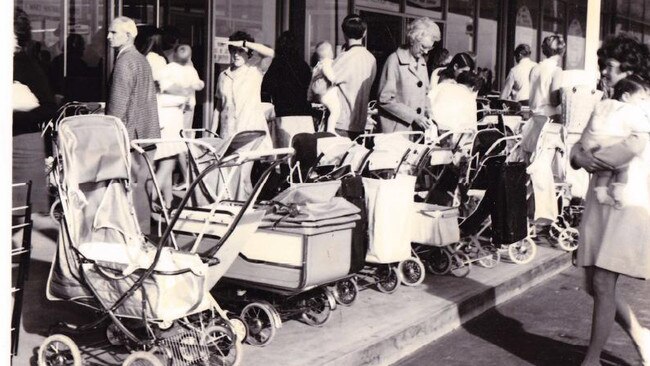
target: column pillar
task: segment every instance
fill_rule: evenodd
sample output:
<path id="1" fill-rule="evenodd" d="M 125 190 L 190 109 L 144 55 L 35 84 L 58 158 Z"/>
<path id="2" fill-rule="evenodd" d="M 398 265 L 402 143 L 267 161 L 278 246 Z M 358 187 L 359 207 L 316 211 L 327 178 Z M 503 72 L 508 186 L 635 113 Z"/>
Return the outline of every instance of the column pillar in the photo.
<path id="1" fill-rule="evenodd" d="M 590 74 L 595 74 L 599 72 L 597 60 L 597 51 L 599 47 L 600 24 L 601 14 L 601 0 L 589 0 L 587 7 L 587 20 L 586 31 L 585 54 L 585 70 Z"/>

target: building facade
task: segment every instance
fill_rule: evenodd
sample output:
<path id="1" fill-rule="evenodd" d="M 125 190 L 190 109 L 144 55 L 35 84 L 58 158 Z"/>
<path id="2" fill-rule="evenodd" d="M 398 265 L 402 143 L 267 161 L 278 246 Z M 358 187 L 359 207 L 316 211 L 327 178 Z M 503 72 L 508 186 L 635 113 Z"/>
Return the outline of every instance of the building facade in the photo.
<path id="1" fill-rule="evenodd" d="M 342 20 L 350 12 L 361 14 L 369 24 L 367 47 L 377 57 L 380 68 L 387 56 L 405 41 L 405 30 L 410 21 L 421 16 L 430 17 L 438 23 L 442 32 L 442 45 L 452 54 L 469 50 L 476 55 L 477 67 L 491 69 L 495 76 L 495 88 L 499 88 L 513 62 L 512 51 L 519 43 L 529 43 L 535 60 L 543 58 L 540 49 L 541 40 L 551 34 L 564 34 L 568 46 L 564 61 L 564 69 L 581 69 L 585 67 L 585 45 L 588 0 L 15 0 L 15 5 L 24 9 L 30 16 L 37 53 L 44 63 L 51 62 L 48 72 L 52 80 L 65 80 L 63 90 L 74 91 L 80 84 L 93 86 L 92 90 L 83 94 L 92 101 L 105 99 L 106 81 L 112 67 L 113 54 L 106 44 L 106 24 L 119 15 L 130 16 L 140 25 L 175 26 L 181 31 L 181 42 L 192 45 L 194 64 L 208 87 L 196 97 L 203 108 L 197 108 L 196 125 L 209 124 L 213 106 L 214 89 L 219 72 L 228 64 L 228 51 L 218 43 L 236 30 L 246 30 L 259 42 L 274 46 L 276 38 L 282 30 L 291 30 L 303 41 L 301 46 L 307 62 L 318 42 L 325 40 L 340 46 L 344 41 L 339 27 Z M 650 0 L 589 0 L 600 4 L 600 37 L 626 30 L 650 45 Z M 87 68 L 83 76 L 75 69 L 79 52 L 72 49 L 68 43 L 80 37 L 69 35 L 78 35 L 85 40 L 82 59 Z M 62 67 L 51 67 L 57 57 Z"/>

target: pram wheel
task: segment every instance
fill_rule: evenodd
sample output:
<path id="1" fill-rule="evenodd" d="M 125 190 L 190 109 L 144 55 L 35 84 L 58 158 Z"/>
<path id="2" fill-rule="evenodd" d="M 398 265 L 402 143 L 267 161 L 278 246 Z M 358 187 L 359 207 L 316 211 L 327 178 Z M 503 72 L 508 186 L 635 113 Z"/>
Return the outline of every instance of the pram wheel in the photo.
<path id="1" fill-rule="evenodd" d="M 123 346 L 126 342 L 124 335 L 117 325 L 112 323 L 107 326 L 106 331 L 106 337 L 109 343 L 113 346 Z"/>
<path id="2" fill-rule="evenodd" d="M 428 271 L 433 274 L 440 275 L 444 275 L 448 273 L 451 269 L 452 260 L 451 255 L 448 251 L 443 248 L 437 247 L 433 247 L 430 251 L 426 260 L 425 260 L 427 272 Z"/>
<path id="3" fill-rule="evenodd" d="M 207 365 L 213 365 L 230 366 L 238 364 L 242 356 L 241 343 L 236 339 L 237 337 L 233 331 L 233 330 L 221 325 L 214 325 L 208 327 L 205 331 L 205 343 L 208 348 L 209 355 Z"/>
<path id="4" fill-rule="evenodd" d="M 78 347 L 73 340 L 66 336 L 61 334 L 55 334 L 45 339 L 39 348 L 37 366 L 61 366 L 66 365 L 81 366 L 82 362 L 80 351 Z"/>
<path id="5" fill-rule="evenodd" d="M 273 308 L 267 304 L 258 302 L 254 302 L 245 306 L 240 315 L 248 327 L 247 343 L 256 346 L 264 346 L 271 342 L 279 326 L 276 321 Z"/>
<path id="6" fill-rule="evenodd" d="M 248 335 L 248 326 L 246 322 L 240 317 L 235 315 L 228 315 L 228 319 L 238 340 L 242 342 L 245 342 Z"/>
<path id="7" fill-rule="evenodd" d="M 324 289 L 317 294 L 317 295 L 307 299 L 305 302 L 305 310 L 301 313 L 301 319 L 307 324 L 313 326 L 321 326 L 327 322 L 330 318 L 332 310 L 336 307 L 336 301 L 330 290 Z"/>
<path id="8" fill-rule="evenodd" d="M 356 300 L 358 293 L 358 287 L 355 278 L 348 278 L 338 281 L 332 288 L 332 293 L 337 303 L 344 306 L 350 306 Z"/>
<path id="9" fill-rule="evenodd" d="M 400 262 L 398 266 L 398 270 L 401 275 L 401 283 L 407 286 L 416 286 L 422 283 L 424 279 L 425 275 L 425 270 L 424 266 L 422 262 L 419 258 L 415 257 L 410 258 Z"/>
<path id="10" fill-rule="evenodd" d="M 400 281 L 399 275 L 397 269 L 388 265 L 380 267 L 377 271 L 378 280 L 376 285 L 379 291 L 385 293 L 394 293 L 397 289 L 399 285 Z"/>
<path id="11" fill-rule="evenodd" d="M 143 351 L 137 351 L 130 354 L 125 360 L 121 366 L 163 366 L 163 363 L 153 354 L 149 352 Z"/>
<path id="12" fill-rule="evenodd" d="M 486 268 L 492 268 L 496 266 L 500 262 L 501 256 L 498 250 L 486 249 L 482 248 L 478 251 L 477 255 L 479 259 L 478 262 L 480 265 Z"/>
<path id="13" fill-rule="evenodd" d="M 530 262 L 535 256 L 537 249 L 535 242 L 530 238 L 525 238 L 520 241 L 509 245 L 508 246 L 508 252 L 510 260 L 517 264 L 525 264 Z"/>
<path id="14" fill-rule="evenodd" d="M 455 252 L 451 257 L 451 268 L 450 270 L 453 275 L 460 278 L 465 277 L 469 274 L 471 267 L 471 261 L 469 257 L 465 253 L 459 252 Z"/>
<path id="15" fill-rule="evenodd" d="M 579 233 L 577 229 L 573 228 L 566 228 L 561 231 L 557 239 L 558 245 L 564 250 L 569 252 L 577 250 L 578 245 Z"/>

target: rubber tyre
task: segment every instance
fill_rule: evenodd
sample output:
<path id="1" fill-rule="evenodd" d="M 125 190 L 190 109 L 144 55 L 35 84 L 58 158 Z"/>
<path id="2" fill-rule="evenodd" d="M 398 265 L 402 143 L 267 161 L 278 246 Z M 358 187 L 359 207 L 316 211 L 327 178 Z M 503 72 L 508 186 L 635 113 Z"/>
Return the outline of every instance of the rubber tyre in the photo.
<path id="1" fill-rule="evenodd" d="M 562 249 L 568 252 L 574 251 L 578 248 L 579 232 L 576 228 L 566 228 L 561 231 L 557 239 L 558 246 Z"/>
<path id="2" fill-rule="evenodd" d="M 378 276 L 379 278 L 376 284 L 378 289 L 380 292 L 392 294 L 398 289 L 400 282 L 400 278 L 399 273 L 396 268 L 386 265 L 379 269 L 378 270 Z"/>
<path id="3" fill-rule="evenodd" d="M 339 281 L 335 283 L 332 287 L 332 293 L 337 303 L 343 306 L 351 306 L 357 298 L 359 290 L 355 278 L 348 278 Z"/>
<path id="4" fill-rule="evenodd" d="M 427 254 L 425 262 L 426 269 L 429 273 L 437 275 L 445 275 L 449 273 L 451 269 L 452 261 L 451 255 L 448 251 L 443 248 L 439 247 L 435 247 Z"/>
<path id="5" fill-rule="evenodd" d="M 277 326 L 273 308 L 269 309 L 270 305 L 258 302 L 254 302 L 245 306 L 241 313 L 241 317 L 248 326 L 248 330 L 247 343 L 254 346 L 262 347 L 270 343 L 274 337 L 276 333 Z"/>
<path id="6" fill-rule="evenodd" d="M 204 332 L 205 337 L 204 342 L 207 346 L 209 351 L 208 360 L 208 364 L 212 366 L 235 366 L 240 363 L 242 356 L 242 345 L 233 331 L 227 327 L 222 325 L 213 325 L 206 328 Z"/>
<path id="7" fill-rule="evenodd" d="M 79 348 L 73 340 L 67 336 L 60 334 L 55 334 L 45 339 L 38 350 L 37 361 L 38 366 L 63 365 L 82 366 L 82 358 Z M 60 346 L 64 346 L 68 350 L 61 350 Z M 53 351 L 50 355 L 49 351 Z"/>
<path id="8" fill-rule="evenodd" d="M 508 252 L 510 260 L 517 264 L 526 264 L 532 261 L 536 255 L 537 247 L 536 243 L 530 238 L 526 238 L 516 243 L 510 244 L 508 247 Z"/>
<path id="9" fill-rule="evenodd" d="M 456 277 L 461 278 L 466 277 L 469 273 L 471 269 L 471 261 L 469 257 L 465 253 L 461 252 L 455 252 L 452 256 L 451 274 Z"/>
<path id="10" fill-rule="evenodd" d="M 149 352 L 143 351 L 137 351 L 130 354 L 124 361 L 122 366 L 163 366 L 163 363 L 156 356 Z"/>
<path id="11" fill-rule="evenodd" d="M 403 284 L 410 287 L 416 286 L 421 284 L 425 277 L 425 269 L 424 265 L 420 259 L 416 257 L 412 257 L 408 259 L 400 262 L 398 266 L 398 270 L 400 274 L 401 282 Z"/>
<path id="12" fill-rule="evenodd" d="M 307 309 L 301 315 L 301 320 L 311 326 L 320 327 L 329 321 L 332 312 L 337 303 L 334 297 L 328 289 L 324 289 L 314 296 L 306 300 L 306 305 Z"/>

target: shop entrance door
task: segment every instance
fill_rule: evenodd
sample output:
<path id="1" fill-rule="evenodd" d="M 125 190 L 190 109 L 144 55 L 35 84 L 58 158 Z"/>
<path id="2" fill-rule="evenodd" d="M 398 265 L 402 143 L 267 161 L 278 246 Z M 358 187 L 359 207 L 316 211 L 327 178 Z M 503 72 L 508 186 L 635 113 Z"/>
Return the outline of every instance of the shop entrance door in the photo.
<path id="1" fill-rule="evenodd" d="M 381 71 L 385 62 L 389 55 L 395 51 L 403 42 L 403 17 L 376 12 L 361 10 L 359 13 L 366 21 L 368 25 L 366 45 L 368 50 L 374 55 L 377 61 L 377 75 L 371 91 L 371 98 L 376 99 L 378 87 Z"/>

